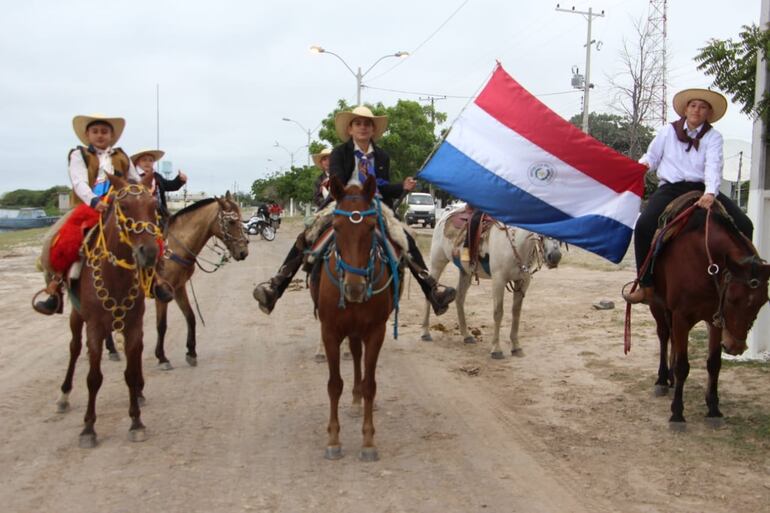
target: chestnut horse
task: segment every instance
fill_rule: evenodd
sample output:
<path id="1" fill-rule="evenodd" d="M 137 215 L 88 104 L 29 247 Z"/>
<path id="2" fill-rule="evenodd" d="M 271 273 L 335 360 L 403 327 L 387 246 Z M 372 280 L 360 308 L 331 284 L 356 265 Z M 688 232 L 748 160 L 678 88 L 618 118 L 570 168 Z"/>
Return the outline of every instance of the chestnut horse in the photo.
<path id="1" fill-rule="evenodd" d="M 730 220 L 712 210 L 707 211 L 693 206 L 694 210 L 681 231 L 665 245 L 655 261 L 654 273 L 655 297 L 649 308 L 656 321 L 660 345 L 660 363 L 655 395 L 666 395 L 673 374 L 674 395 L 671 407 L 672 414 L 669 421 L 671 429 L 680 431 L 685 429 L 683 389 L 690 367 L 688 359 L 688 338 L 690 330 L 700 321 L 706 322 L 708 329 L 708 381 L 705 399 L 708 410 L 706 420 L 711 425 L 717 427 L 723 423 L 719 408 L 718 385 L 722 350 L 731 355 L 741 355 L 746 349 L 747 335 L 761 307 L 768 302 L 768 279 L 770 275 L 770 266 L 760 259 L 755 248 L 749 240 L 739 233 Z M 667 353 L 669 336 L 671 340 L 671 354 Z"/>
<path id="2" fill-rule="evenodd" d="M 328 427 L 328 442 L 324 457 L 334 460 L 342 457 L 339 433 L 338 405 L 343 388 L 343 381 L 340 374 L 340 345 L 347 336 L 354 363 L 353 412 L 360 413 L 362 396 L 363 400 L 363 445 L 358 457 L 364 461 L 375 461 L 379 458 L 374 442 L 373 408 L 376 390 L 375 371 L 380 350 L 384 339 L 387 321 L 398 297 L 394 291 L 400 288 L 400 273 L 394 256 L 383 236 L 384 226 L 379 199 L 373 201 L 376 188 L 376 181 L 370 175 L 363 186 L 352 185 L 345 188 L 336 176 L 332 179 L 330 192 L 337 203 L 333 215 L 334 239 L 328 254 L 319 263 L 311 283 L 311 291 L 321 324 L 321 332 L 329 369 L 327 389 L 330 400 L 330 417 Z M 363 377 L 361 372 L 362 345 L 364 362 Z"/>
<path id="3" fill-rule="evenodd" d="M 242 227 L 240 210 L 228 191 L 224 197 L 207 198 L 188 206 L 176 213 L 170 218 L 166 233 L 167 237 L 167 250 L 161 276 L 175 288 L 175 300 L 183 314 L 187 323 L 186 360 L 189 365 L 197 366 L 196 339 L 196 320 L 186 290 L 186 285 L 195 271 L 196 262 L 205 271 L 198 261 L 198 255 L 211 237 L 215 237 L 223 242 L 234 259 L 238 261 L 244 260 L 248 255 L 248 240 Z M 167 312 L 168 304 L 156 300 L 156 314 L 157 340 L 155 353 L 159 366 L 164 370 L 172 369 L 171 363 L 165 355 L 164 342 L 167 325 Z"/>
<path id="4" fill-rule="evenodd" d="M 129 440 L 142 442 L 145 438 L 145 428 L 140 419 L 140 399 L 144 383 L 142 368 L 144 298 L 151 286 L 162 235 L 157 223 L 156 202 L 149 189 L 154 175 L 148 174 L 139 184 L 130 184 L 120 177 L 108 175 L 112 189 L 108 196 L 111 204 L 84 242 L 85 264 L 76 283 L 72 284 L 71 294 L 79 299 L 79 308 L 73 308 L 70 317 L 71 340 L 69 365 L 61 388 L 62 394 L 57 404 L 59 413 L 69 410 L 69 398 L 76 362 L 82 347 L 82 329 L 85 322 L 90 369 L 87 378 L 89 393 L 88 404 L 84 420 L 85 425 L 80 435 L 80 446 L 88 448 L 96 446 L 95 413 L 96 397 L 103 379 L 100 367 L 103 342 L 108 333 L 114 330 L 124 340 L 126 359 L 125 380 L 129 390 L 131 426 L 129 432 Z"/>

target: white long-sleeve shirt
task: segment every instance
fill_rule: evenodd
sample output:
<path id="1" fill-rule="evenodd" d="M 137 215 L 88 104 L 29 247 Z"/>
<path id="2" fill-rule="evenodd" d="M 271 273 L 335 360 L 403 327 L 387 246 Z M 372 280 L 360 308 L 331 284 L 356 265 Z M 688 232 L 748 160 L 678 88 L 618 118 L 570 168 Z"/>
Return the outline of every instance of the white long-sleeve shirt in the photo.
<path id="1" fill-rule="evenodd" d="M 649 146 L 647 153 L 640 158 L 639 163 L 648 164 L 651 170 L 656 171 L 661 183 L 675 183 L 684 181 L 693 182 L 700 182 L 705 184 L 705 193 L 717 194 L 721 183 L 723 166 L 723 139 L 721 134 L 712 127 L 699 141 L 699 147 L 696 151 L 694 146 L 687 152 L 687 144 L 678 140 L 675 129 L 671 124 L 667 124 L 657 134 Z M 702 129 L 704 125 L 699 126 L 694 130 L 690 130 L 685 122 L 684 127 L 688 135 L 694 139 Z"/>
<path id="2" fill-rule="evenodd" d="M 70 156 L 69 165 L 69 173 L 74 192 L 86 205 L 90 205 L 92 199 L 96 196 L 88 182 L 88 171 L 87 166 L 80 151 L 73 151 Z M 96 149 L 96 154 L 99 159 L 99 168 L 96 181 L 95 186 L 107 180 L 106 173 L 114 174 L 114 168 L 112 164 L 112 156 L 115 150 L 108 148 L 104 150 Z M 139 181 L 140 177 L 129 158 L 128 178 Z"/>

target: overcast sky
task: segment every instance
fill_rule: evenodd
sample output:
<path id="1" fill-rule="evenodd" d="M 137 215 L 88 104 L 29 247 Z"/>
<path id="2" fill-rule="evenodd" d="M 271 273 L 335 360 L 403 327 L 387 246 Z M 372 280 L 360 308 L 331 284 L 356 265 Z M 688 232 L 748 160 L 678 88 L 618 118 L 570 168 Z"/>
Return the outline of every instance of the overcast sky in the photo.
<path id="1" fill-rule="evenodd" d="M 97 112 L 125 117 L 128 124 L 119 145 L 130 154 L 156 145 L 156 83 L 160 91 L 160 145 L 175 168 L 188 173 L 190 192 L 220 193 L 235 186 L 248 191 L 253 180 L 289 165 L 291 151 L 297 164 L 305 163 L 307 136 L 298 125 L 281 119 L 288 116 L 312 131 L 340 98 L 355 103 L 355 77 L 333 55 L 309 53 L 310 45 L 317 44 L 340 55 L 353 68 L 367 68 L 382 56 L 404 50 L 414 53 L 408 59 L 385 58 L 364 79 L 363 101 L 393 104 L 400 98 L 416 100 L 429 94 L 451 96 L 435 103 L 452 121 L 468 100 L 483 84 L 498 58 L 514 78 L 565 119 L 581 111 L 581 92 L 570 92 L 571 68 L 576 64 L 583 73 L 587 24 L 583 16 L 555 11 L 556 2 L 503 0 L 331 1 L 283 0 L 279 2 L 134 0 L 130 2 L 31 0 L 5 3 L 0 24 L 0 193 L 19 188 L 41 189 L 67 183 L 66 154 L 78 142 L 70 126 L 73 115 Z M 709 39 L 736 37 L 742 25 L 759 22 L 759 0 L 714 0 L 668 2 L 669 91 L 711 84 L 697 69 L 692 57 Z M 620 50 L 624 36 L 632 38 L 634 20 L 648 15 L 648 0 L 577 1 L 560 7 L 605 11 L 605 17 L 593 19 L 593 38 L 603 42 L 600 51 L 592 53 L 590 111 L 612 112 L 608 77 L 621 71 Z M 751 123 L 732 103 L 725 118 L 716 125 L 727 139 L 751 140 Z"/>

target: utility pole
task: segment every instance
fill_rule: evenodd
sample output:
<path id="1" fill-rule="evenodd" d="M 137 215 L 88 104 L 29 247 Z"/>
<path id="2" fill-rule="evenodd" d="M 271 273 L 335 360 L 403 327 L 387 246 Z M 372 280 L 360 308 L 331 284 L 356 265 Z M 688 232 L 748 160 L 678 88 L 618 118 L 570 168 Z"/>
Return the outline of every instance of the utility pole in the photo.
<path id="1" fill-rule="evenodd" d="M 426 97 L 418 97 L 418 101 L 429 101 L 431 107 L 430 112 L 431 120 L 434 130 L 436 125 L 435 122 L 435 100 L 444 100 L 448 98 L 445 96 L 428 96 Z"/>
<path id="2" fill-rule="evenodd" d="M 650 53 L 653 59 L 653 71 L 655 78 L 653 85 L 653 100 L 655 108 L 650 120 L 660 125 L 665 125 L 667 121 L 668 102 L 667 97 L 667 51 L 666 47 L 667 31 L 667 0 L 650 0 L 648 18 L 647 22 L 650 36 Z"/>
<path id="3" fill-rule="evenodd" d="M 767 154 L 770 147 L 767 137 L 768 127 L 764 116 L 760 116 L 754 119 L 751 160 L 750 186 L 748 199 L 747 214 L 754 224 L 754 230 L 753 241 L 760 254 L 767 255 L 770 250 L 770 240 L 766 233 L 766 228 L 770 221 L 770 167 L 768 163 Z M 761 309 L 752 330 L 749 332 L 747 357 L 756 359 L 770 350 L 770 312 L 766 309 Z M 766 65 L 769 56 L 766 49 L 760 49 L 757 53 L 757 65 L 755 95 L 755 103 L 759 102 L 766 93 L 770 92 L 770 74 Z M 766 27 L 770 19 L 770 0 L 761 0 L 760 27 Z"/>
<path id="4" fill-rule="evenodd" d="M 591 35 L 592 21 L 593 17 L 605 17 L 603 9 L 600 14 L 593 13 L 592 8 L 589 7 L 588 11 L 577 11 L 574 6 L 570 9 L 562 9 L 557 3 L 556 11 L 585 15 L 587 22 L 586 56 L 585 77 L 583 105 L 583 117 L 582 130 L 588 134 L 589 104 L 589 91 L 591 86 L 590 79 L 590 68 L 591 46 L 595 41 L 591 39 Z"/>
<path id="5" fill-rule="evenodd" d="M 742 161 L 743 151 L 739 151 L 739 161 L 737 179 L 737 187 L 738 191 L 737 198 L 737 206 L 741 208 L 741 194 L 742 190 L 741 181 L 741 177 Z"/>

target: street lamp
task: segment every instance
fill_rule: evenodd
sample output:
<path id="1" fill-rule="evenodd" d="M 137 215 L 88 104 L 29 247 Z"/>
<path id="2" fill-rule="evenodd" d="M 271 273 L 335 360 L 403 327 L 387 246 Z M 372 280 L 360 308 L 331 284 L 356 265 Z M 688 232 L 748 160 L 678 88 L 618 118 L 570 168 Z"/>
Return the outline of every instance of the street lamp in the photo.
<path id="1" fill-rule="evenodd" d="M 311 156 L 310 152 L 311 138 L 311 134 L 317 130 L 321 125 L 321 123 L 313 130 L 306 129 L 302 124 L 295 120 L 287 117 L 282 118 L 283 121 L 292 122 L 298 125 L 307 136 L 307 150 L 308 156 L 307 165 L 310 166 Z"/>
<path id="2" fill-rule="evenodd" d="M 409 52 L 401 51 L 383 56 L 376 60 L 365 72 L 361 73 L 361 66 L 358 67 L 356 72 L 337 54 L 317 45 L 314 45 L 309 48 L 312 53 L 326 53 L 337 57 L 356 78 L 357 86 L 357 96 L 356 105 L 361 105 L 361 99 L 362 79 L 367 74 L 382 60 L 390 57 L 405 58 L 409 56 Z"/>
<path id="3" fill-rule="evenodd" d="M 281 148 L 289 154 L 292 168 L 294 165 L 294 156 L 296 152 L 305 147 L 304 145 L 303 145 L 299 147 L 293 152 L 289 150 L 289 149 L 282 145 L 277 141 L 275 141 L 274 145 L 272 146 Z"/>

